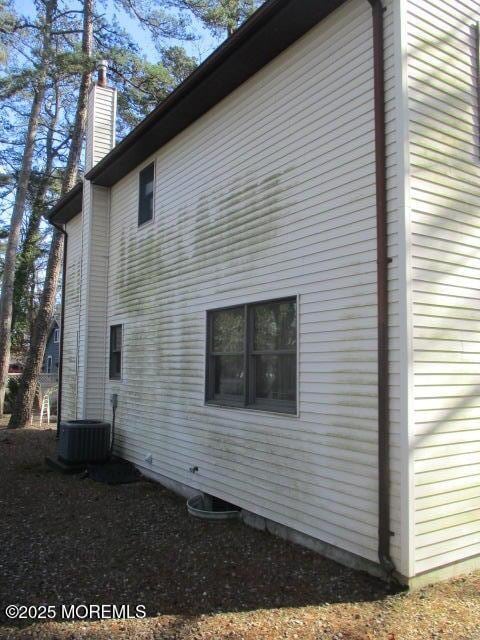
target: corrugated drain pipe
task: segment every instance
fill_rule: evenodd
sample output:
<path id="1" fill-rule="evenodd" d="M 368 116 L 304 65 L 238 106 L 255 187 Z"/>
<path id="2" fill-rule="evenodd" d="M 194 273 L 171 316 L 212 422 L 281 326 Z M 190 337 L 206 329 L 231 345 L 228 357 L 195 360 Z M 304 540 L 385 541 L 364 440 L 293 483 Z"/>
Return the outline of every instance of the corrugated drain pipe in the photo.
<path id="1" fill-rule="evenodd" d="M 379 509 L 378 526 L 378 552 L 380 564 L 387 576 L 391 576 L 395 569 L 390 553 L 390 447 L 389 430 L 390 426 L 389 405 L 389 370 L 388 301 L 388 265 L 391 261 L 387 253 L 387 201 L 386 168 L 385 97 L 384 62 L 384 9 L 381 0 L 368 0 L 372 7 L 373 23 L 374 94 L 376 189 L 377 262 L 378 352 L 378 505 Z"/>
<path id="2" fill-rule="evenodd" d="M 50 224 L 56 228 L 64 237 L 63 257 L 62 268 L 62 281 L 61 304 L 60 344 L 59 366 L 58 377 L 57 412 L 57 419 L 56 436 L 58 440 L 60 430 L 62 397 L 63 367 L 63 360 L 64 328 L 65 306 L 65 291 L 67 258 L 68 236 L 66 229 L 58 225 L 54 222 L 50 220 Z"/>

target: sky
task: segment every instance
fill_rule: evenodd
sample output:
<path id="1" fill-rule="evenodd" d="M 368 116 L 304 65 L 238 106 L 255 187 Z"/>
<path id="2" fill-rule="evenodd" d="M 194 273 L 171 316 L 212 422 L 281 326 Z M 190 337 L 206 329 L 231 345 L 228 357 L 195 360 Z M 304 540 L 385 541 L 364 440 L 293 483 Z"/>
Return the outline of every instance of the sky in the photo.
<path id="1" fill-rule="evenodd" d="M 113 0 L 97 0 L 98 10 L 106 13 L 108 18 L 116 17 L 120 25 L 127 31 L 128 31 L 149 61 L 154 62 L 158 60 L 159 56 L 148 32 L 140 27 L 138 23 L 116 7 Z M 212 36 L 210 32 L 196 19 L 192 24 L 192 29 L 198 36 L 197 40 L 188 42 L 172 40 L 165 42 L 166 47 L 177 44 L 184 47 L 188 54 L 194 57 L 200 62 L 202 61 L 220 44 L 221 40 Z M 32 17 L 36 14 L 34 0 L 13 0 L 13 4 L 19 13 L 28 17 Z M 71 0 L 72 5 L 77 4 L 76 0 Z"/>
<path id="2" fill-rule="evenodd" d="M 149 61 L 153 62 L 158 60 L 158 55 L 149 33 L 140 27 L 137 21 L 131 18 L 123 12 L 118 10 L 114 5 L 112 0 L 106 0 L 106 9 L 101 8 L 109 17 L 116 16 L 120 25 L 131 34 Z M 179 44 L 183 46 L 189 55 L 193 56 L 201 62 L 220 44 L 220 40 L 210 34 L 197 19 L 193 23 L 193 29 L 198 35 L 198 40 L 191 42 L 187 42 L 171 40 L 167 44 Z M 13 0 L 17 11 L 25 15 L 35 16 L 35 9 L 33 0 Z"/>

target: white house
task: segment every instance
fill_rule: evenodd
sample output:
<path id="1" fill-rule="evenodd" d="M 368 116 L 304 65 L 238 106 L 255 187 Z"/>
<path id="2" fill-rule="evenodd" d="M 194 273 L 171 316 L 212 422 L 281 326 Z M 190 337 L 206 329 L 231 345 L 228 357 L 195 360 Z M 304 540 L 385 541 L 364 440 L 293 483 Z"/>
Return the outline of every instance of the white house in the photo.
<path id="1" fill-rule="evenodd" d="M 407 584 L 417 585 L 480 567 L 480 173 L 478 0 L 270 0 L 127 137 L 114 147 L 116 93 L 101 79 L 90 92 L 86 179 L 56 205 L 49 218 L 67 233 L 61 418 L 111 418 L 111 396 L 118 393 L 117 453 L 136 464 L 143 473 L 186 495 L 202 491 L 237 504 L 251 523 L 296 540 L 338 560 L 377 573 L 392 573 Z"/>

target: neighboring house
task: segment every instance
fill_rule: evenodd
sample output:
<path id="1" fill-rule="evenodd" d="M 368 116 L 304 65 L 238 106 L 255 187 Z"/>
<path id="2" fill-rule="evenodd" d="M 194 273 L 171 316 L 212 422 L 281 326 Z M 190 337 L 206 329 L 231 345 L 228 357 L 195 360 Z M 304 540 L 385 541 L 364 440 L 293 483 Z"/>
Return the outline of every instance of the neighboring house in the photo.
<path id="1" fill-rule="evenodd" d="M 58 374 L 59 370 L 60 348 L 60 327 L 58 319 L 54 317 L 48 335 L 42 367 L 42 372 L 52 374 Z"/>
<path id="2" fill-rule="evenodd" d="M 101 78 L 90 92 L 85 179 L 57 204 L 50 217 L 67 232 L 62 418 L 111 418 L 111 395 L 118 394 L 115 450 L 153 478 L 185 494 L 201 490 L 244 508 L 248 520 L 345 562 L 377 573 L 393 571 L 404 583 L 419 584 L 480 567 L 480 183 L 478 37 L 479 1 L 371 0 L 270 0 L 125 139 L 114 148 L 116 94 Z"/>

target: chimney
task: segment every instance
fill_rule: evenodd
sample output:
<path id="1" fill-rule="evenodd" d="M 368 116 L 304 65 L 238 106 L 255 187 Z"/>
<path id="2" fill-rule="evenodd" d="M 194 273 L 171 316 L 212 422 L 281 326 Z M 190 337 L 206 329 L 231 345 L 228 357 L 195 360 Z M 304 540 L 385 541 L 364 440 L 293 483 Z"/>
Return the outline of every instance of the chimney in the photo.
<path id="1" fill-rule="evenodd" d="M 107 61 L 103 60 L 101 60 L 98 66 L 98 85 L 101 87 L 106 87 L 107 85 L 107 75 L 108 65 Z"/>
<path id="2" fill-rule="evenodd" d="M 106 318 L 107 306 L 107 281 L 109 242 L 109 208 L 110 194 L 108 188 L 93 184 L 84 178 L 82 218 L 80 309 L 80 318 L 78 334 L 77 385 L 76 416 L 83 418 L 102 419 L 104 409 L 103 402 L 103 390 L 107 374 L 106 367 L 106 350 L 105 337 L 107 330 Z M 116 90 L 107 84 L 107 64 L 103 60 L 98 67 L 98 80 L 92 83 L 88 97 L 86 139 L 85 166 L 86 172 L 105 157 L 115 144 Z"/>
<path id="3" fill-rule="evenodd" d="M 87 114 L 86 159 L 85 168 L 87 172 L 96 164 L 112 149 L 115 144 L 116 106 L 116 90 L 107 84 L 107 74 L 108 64 L 103 59 L 99 64 L 97 70 L 98 80 L 91 85 L 88 101 Z"/>

